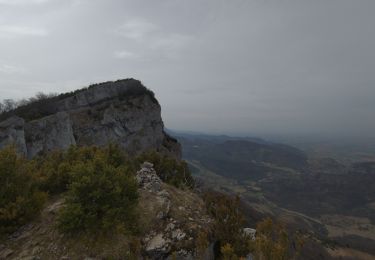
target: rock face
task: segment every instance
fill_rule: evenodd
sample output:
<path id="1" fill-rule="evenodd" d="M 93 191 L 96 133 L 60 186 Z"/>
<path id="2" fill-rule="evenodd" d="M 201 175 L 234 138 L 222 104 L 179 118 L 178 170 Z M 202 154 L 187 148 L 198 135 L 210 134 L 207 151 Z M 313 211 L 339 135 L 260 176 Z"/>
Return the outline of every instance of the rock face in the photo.
<path id="1" fill-rule="evenodd" d="M 27 144 L 27 148 L 28 156 L 32 157 L 42 152 L 57 149 L 67 149 L 71 145 L 75 145 L 76 143 L 69 114 L 66 112 L 59 112 L 55 114 L 38 120 L 33 121 L 26 125 L 25 131 L 27 140 L 31 140 Z"/>
<path id="2" fill-rule="evenodd" d="M 4 147 L 10 144 L 14 144 L 17 150 L 20 154 L 27 155 L 27 149 L 25 139 L 25 133 L 24 129 L 25 123 L 23 119 L 18 117 L 11 117 L 6 120 L 2 122 L 0 122 L 0 148 Z"/>
<path id="3" fill-rule="evenodd" d="M 152 92 L 148 90 L 137 80 L 130 79 L 93 85 L 87 89 L 72 94 L 60 95 L 55 102 L 49 104 L 47 115 L 26 122 L 22 117 L 22 113 L 17 114 L 17 110 L 13 115 L 0 123 L 0 149 L 9 144 L 15 144 L 19 152 L 30 158 L 38 154 L 57 149 L 66 149 L 71 145 L 77 145 L 81 146 L 92 145 L 102 146 L 111 143 L 119 144 L 123 149 L 132 154 L 150 150 L 155 150 L 177 158 L 181 158 L 181 151 L 180 144 L 164 132 L 164 126 L 161 117 L 161 109 Z"/>

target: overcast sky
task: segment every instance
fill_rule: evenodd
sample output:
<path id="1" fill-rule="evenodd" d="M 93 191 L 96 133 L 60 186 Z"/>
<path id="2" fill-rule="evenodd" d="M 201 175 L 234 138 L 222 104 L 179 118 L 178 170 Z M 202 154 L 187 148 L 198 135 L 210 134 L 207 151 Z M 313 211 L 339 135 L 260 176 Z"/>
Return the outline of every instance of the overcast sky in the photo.
<path id="1" fill-rule="evenodd" d="M 259 135 L 264 134 L 308 134 L 368 136 L 375 136 L 375 0 L 369 0 L 211 0 L 137 0 L 131 1 L 117 0 L 0 0 L 0 99 L 29 97 L 40 91 L 47 92 L 65 92 L 97 82 L 133 77 L 139 79 L 148 87 L 154 91 L 162 106 L 163 119 L 168 128 L 206 132 Z"/>

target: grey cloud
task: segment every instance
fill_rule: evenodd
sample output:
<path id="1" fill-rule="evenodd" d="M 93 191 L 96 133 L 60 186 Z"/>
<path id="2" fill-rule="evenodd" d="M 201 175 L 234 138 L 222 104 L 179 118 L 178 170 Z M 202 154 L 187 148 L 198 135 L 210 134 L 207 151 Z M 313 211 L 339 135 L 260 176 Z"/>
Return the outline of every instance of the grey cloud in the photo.
<path id="1" fill-rule="evenodd" d="M 0 0 L 0 5 L 27 5 L 38 4 L 42 4 L 47 2 L 50 0 Z"/>
<path id="2" fill-rule="evenodd" d="M 164 119 L 168 128 L 199 131 L 259 134 L 266 133 L 307 133 L 332 135 L 375 136 L 375 122 L 373 116 L 375 109 L 375 53 L 372 48 L 375 44 L 375 18 L 373 14 L 375 2 L 370 0 L 264 1 L 173 0 L 157 1 L 84 0 L 16 1 L 11 6 L 9 1 L 0 1 L 0 37 L 8 32 L 8 37 L 2 37 L 0 43 L 0 98 L 22 98 L 38 91 L 53 92 L 67 91 L 96 82 L 127 77 L 139 78 L 155 92 L 162 105 Z M 12 27 L 13 38 L 9 36 Z"/>
<path id="3" fill-rule="evenodd" d="M 24 26 L 12 25 L 1 25 L 0 28 L 0 38 L 10 38 L 22 36 L 46 36 L 48 33 L 45 29 L 41 28 L 36 28 Z"/>

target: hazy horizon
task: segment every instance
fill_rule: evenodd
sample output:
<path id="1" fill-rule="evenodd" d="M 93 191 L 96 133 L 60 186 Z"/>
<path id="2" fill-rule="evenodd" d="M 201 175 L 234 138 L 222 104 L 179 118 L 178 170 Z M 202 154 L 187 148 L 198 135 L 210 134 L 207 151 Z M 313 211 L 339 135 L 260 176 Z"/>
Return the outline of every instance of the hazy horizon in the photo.
<path id="1" fill-rule="evenodd" d="M 213 1 L 160 1 L 38 0 L 0 0 L 0 100 L 9 98 L 18 99 L 29 97 L 40 91 L 45 93 L 69 91 L 100 82 L 132 77 L 140 80 L 155 93 L 162 107 L 162 114 L 166 127 L 170 129 L 220 134 L 259 136 L 263 137 L 269 135 L 375 138 L 375 73 L 375 32 L 374 1 L 367 0 L 355 1 L 345 0 L 323 1 Z"/>

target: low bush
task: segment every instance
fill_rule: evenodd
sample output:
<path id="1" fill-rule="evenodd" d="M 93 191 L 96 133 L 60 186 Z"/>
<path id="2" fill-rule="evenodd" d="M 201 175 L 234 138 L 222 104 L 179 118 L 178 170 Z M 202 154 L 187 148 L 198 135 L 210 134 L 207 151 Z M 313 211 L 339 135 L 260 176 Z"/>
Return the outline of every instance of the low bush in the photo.
<path id="1" fill-rule="evenodd" d="M 304 241 L 299 233 L 295 232 L 293 233 L 289 232 L 282 224 L 274 222 L 271 218 L 267 218 L 262 221 L 258 223 L 256 229 L 257 231 L 255 240 L 249 242 L 249 247 L 255 259 L 276 260 L 281 260 L 298 259 L 298 257 L 304 244 Z"/>
<path id="2" fill-rule="evenodd" d="M 17 155 L 16 150 L 12 147 L 8 147 L 0 151 L 0 236 L 14 231 L 18 227 L 25 224 L 39 213 L 47 197 L 46 193 L 39 191 L 38 186 L 38 181 L 32 173 L 33 171 L 33 164 Z"/>
<path id="3" fill-rule="evenodd" d="M 115 228 L 120 228 L 132 231 L 136 230 L 135 208 L 138 196 L 137 193 L 137 186 L 134 180 L 121 172 L 110 167 L 103 166 L 98 166 L 98 163 L 89 163 L 78 166 L 74 169 L 76 174 L 75 179 L 70 186 L 65 205 L 61 212 L 59 219 L 59 226 L 62 231 L 72 233 L 83 231 L 102 231 L 111 232 Z"/>
<path id="4" fill-rule="evenodd" d="M 219 252 L 215 252 L 221 255 L 226 259 L 230 259 L 228 255 L 232 252 L 233 257 L 245 257 L 249 252 L 248 244 L 249 238 L 245 236 L 243 230 L 245 223 L 245 218 L 240 208 L 240 198 L 231 196 L 218 192 L 210 191 L 205 193 L 203 197 L 208 211 L 214 220 L 213 229 L 214 236 L 217 241 L 216 247 Z"/>
<path id="5" fill-rule="evenodd" d="M 159 177 L 165 182 L 180 188 L 186 187 L 189 188 L 193 188 L 195 184 L 194 180 L 189 169 L 188 164 L 184 161 L 177 160 L 173 158 L 163 155 L 154 151 L 144 153 L 137 157 L 136 161 L 138 165 L 143 162 L 146 161 L 150 162 L 154 164 L 154 168 Z"/>
<path id="6" fill-rule="evenodd" d="M 251 254 L 254 259 L 277 260 L 298 259 L 300 253 L 304 243 L 301 235 L 297 232 L 289 232 L 282 224 L 273 222 L 269 217 L 257 223 L 256 230 L 256 239 L 253 240 L 243 232 L 245 222 L 245 218 L 241 210 L 239 197 L 227 195 L 219 192 L 210 191 L 205 193 L 203 197 L 208 211 L 214 219 L 213 229 L 213 233 L 216 240 L 216 253 L 223 259 L 233 260 L 240 259 Z"/>
<path id="7" fill-rule="evenodd" d="M 58 217 L 58 226 L 61 231 L 67 233 L 94 232 L 110 232 L 116 229 L 132 232 L 137 230 L 136 208 L 138 199 L 138 186 L 135 179 L 135 174 L 142 162 L 147 161 L 154 163 L 155 169 L 163 180 L 178 187 L 193 187 L 194 183 L 186 163 L 154 153 L 146 153 L 136 158 L 130 157 L 120 148 L 116 145 L 109 145 L 103 148 L 93 147 L 71 147 L 65 151 L 54 151 L 30 160 L 18 156 L 14 148 L 6 148 L 0 152 L 0 230 L 2 234 L 10 232 L 29 221 L 40 212 L 48 194 L 52 196 L 64 194 L 66 198 L 65 203 Z"/>
<path id="8" fill-rule="evenodd" d="M 61 211 L 59 218 L 59 227 L 61 231 L 69 233 L 86 232 L 110 232 L 115 229 L 119 229 L 132 232 L 136 231 L 137 225 L 135 210 L 138 198 L 137 185 L 132 168 L 131 164 L 122 163 L 125 157 L 121 157 L 121 151 L 112 146 L 105 149 L 85 148 L 82 150 L 71 150 L 67 152 L 68 161 L 72 154 L 79 153 L 76 157 L 78 159 L 71 168 L 69 174 L 71 179 L 66 196 L 65 205 Z"/>

